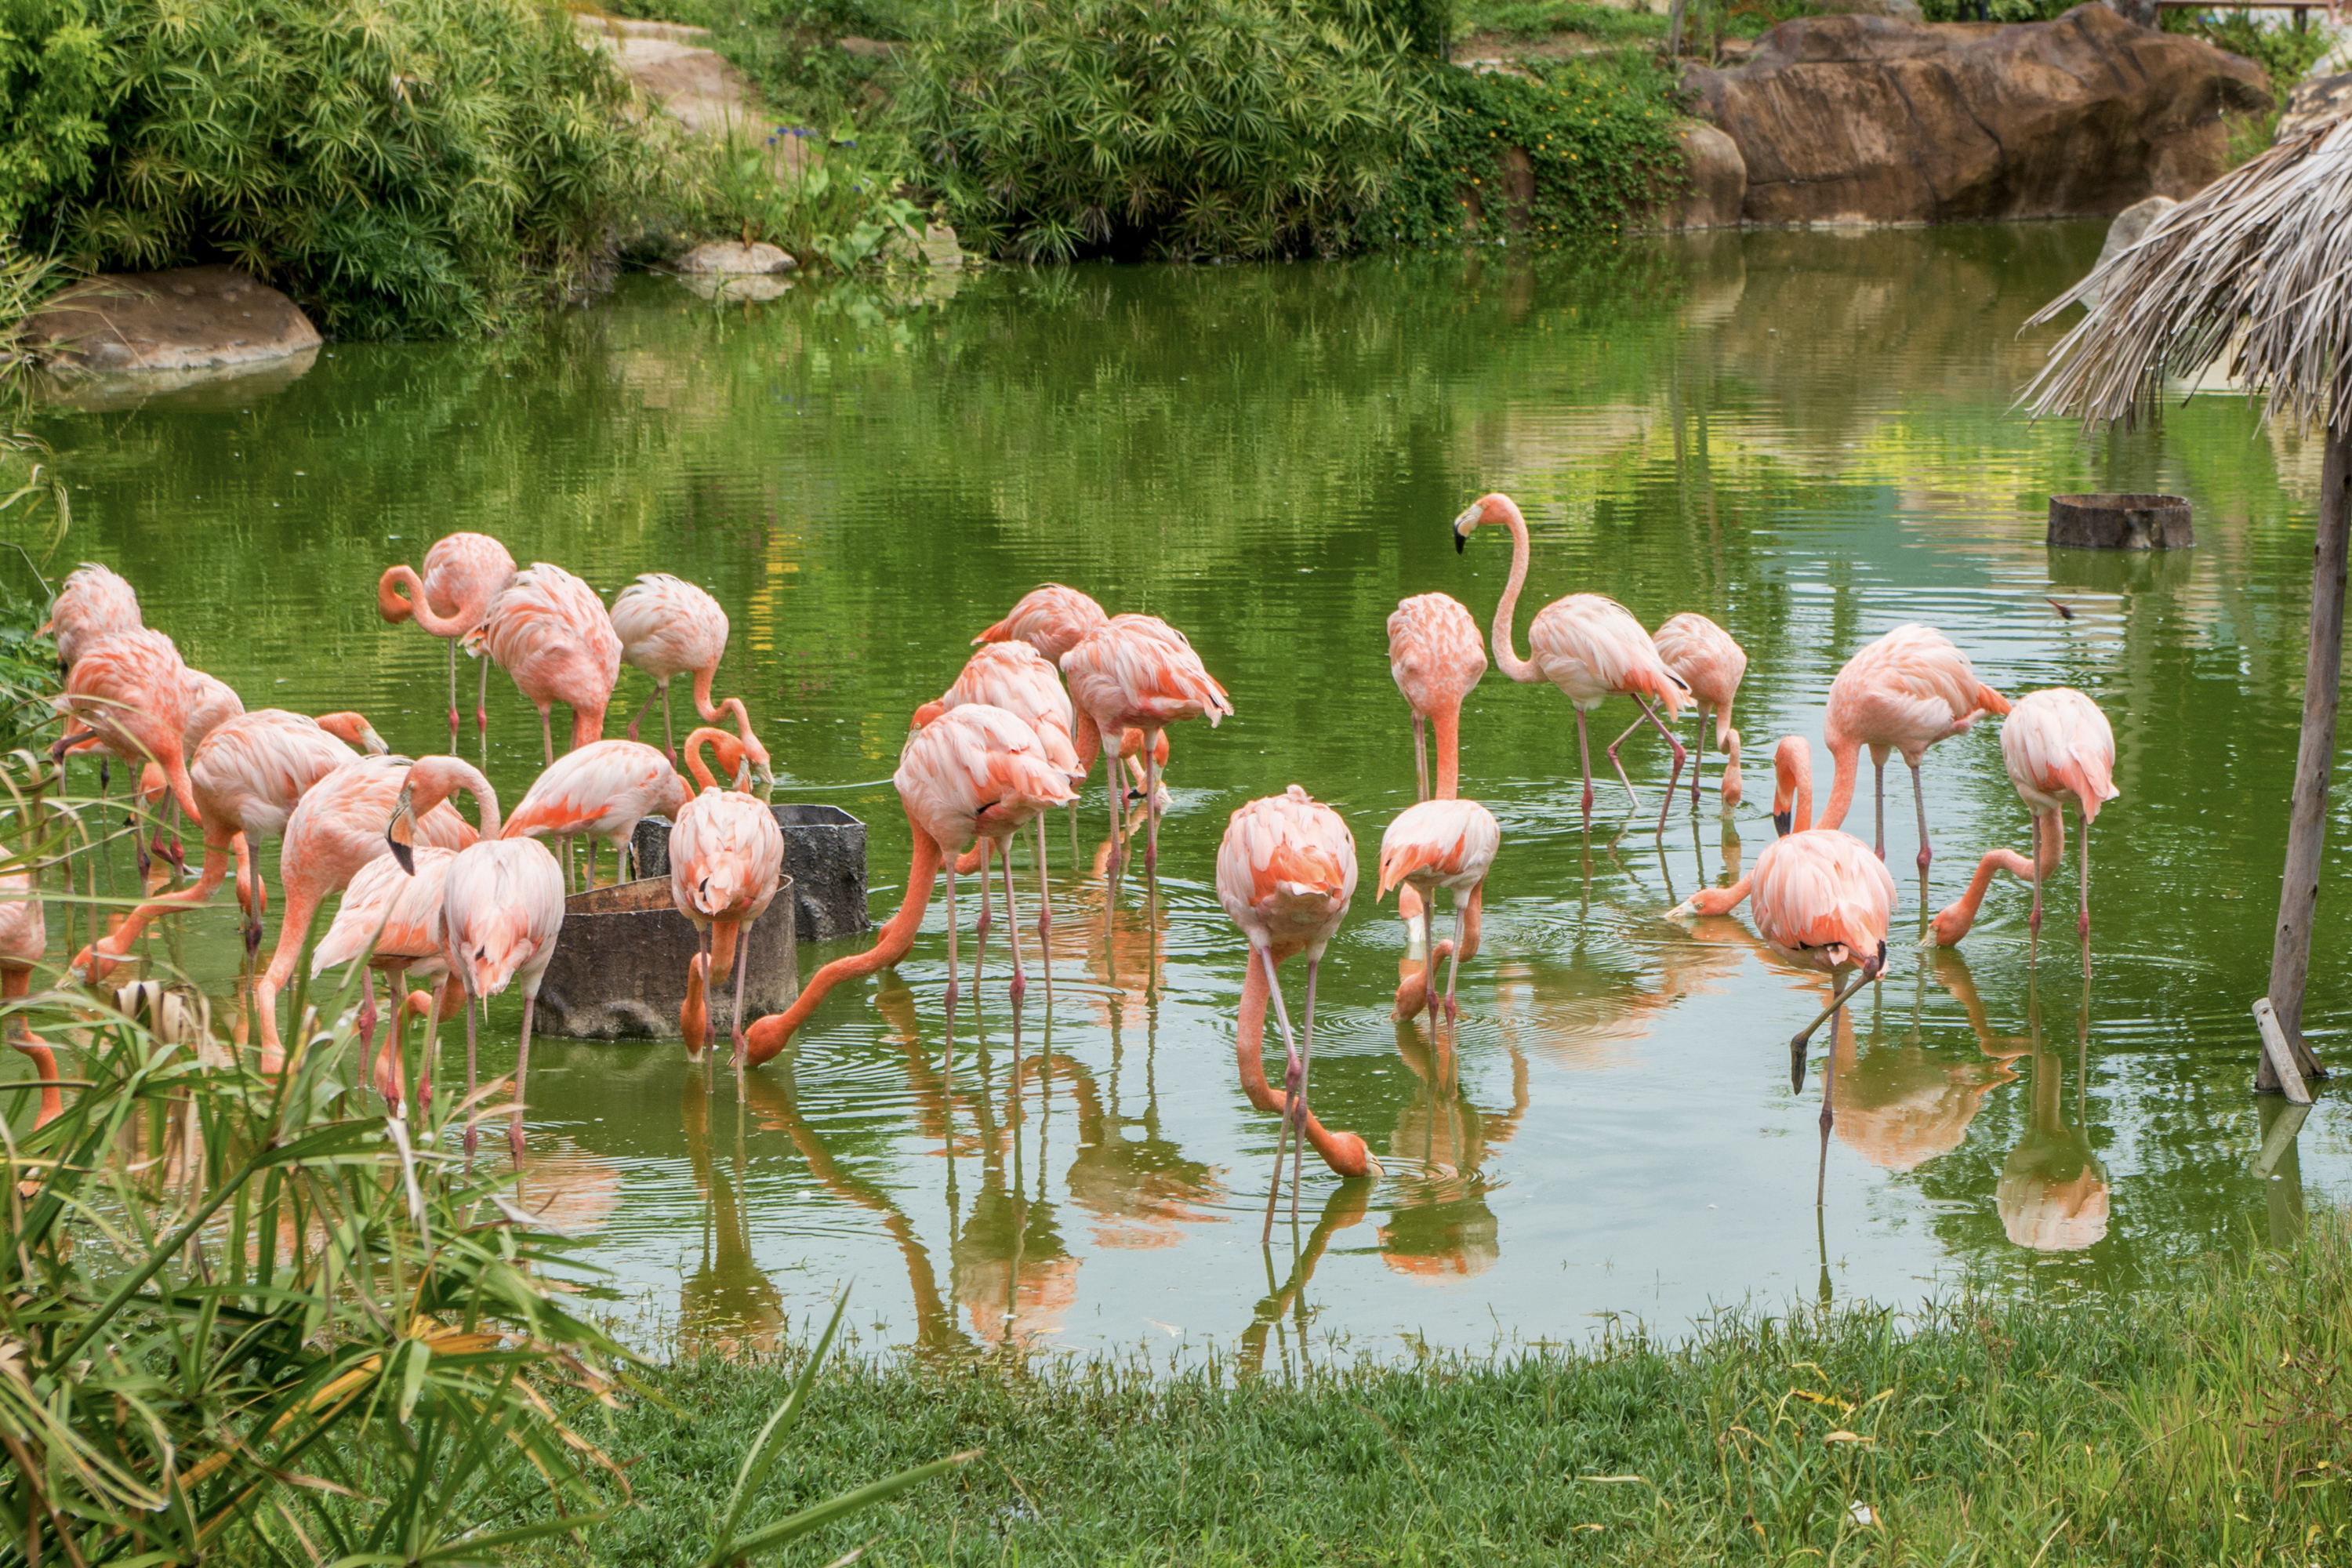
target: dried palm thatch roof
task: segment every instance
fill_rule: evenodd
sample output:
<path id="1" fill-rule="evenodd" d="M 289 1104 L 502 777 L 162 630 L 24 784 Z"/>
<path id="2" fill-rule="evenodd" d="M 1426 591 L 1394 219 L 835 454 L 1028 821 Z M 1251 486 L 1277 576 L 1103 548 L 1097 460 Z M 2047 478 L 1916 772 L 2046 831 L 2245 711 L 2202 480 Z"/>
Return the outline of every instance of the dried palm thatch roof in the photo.
<path id="1" fill-rule="evenodd" d="M 2352 432 L 2352 117 L 2298 132 L 2162 216 L 2138 243 L 2112 257 L 2032 320 L 2043 323 L 2071 304 L 2086 303 L 2089 313 L 2063 338 L 2022 399 L 2035 415 L 2074 414 L 2092 423 L 2129 422 L 2158 397 L 2165 376 L 2196 371 L 2233 347 L 2230 371 L 2248 390 L 2267 394 L 2270 417 L 2330 424 L 2338 433 Z"/>

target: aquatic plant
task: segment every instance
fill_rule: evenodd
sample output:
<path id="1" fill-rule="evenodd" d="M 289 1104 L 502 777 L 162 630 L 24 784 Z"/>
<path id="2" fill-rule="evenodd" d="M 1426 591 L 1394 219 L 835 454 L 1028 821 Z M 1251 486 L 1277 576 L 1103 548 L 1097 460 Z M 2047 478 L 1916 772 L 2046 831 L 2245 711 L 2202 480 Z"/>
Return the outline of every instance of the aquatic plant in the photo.
<path id="1" fill-rule="evenodd" d="M 603 268 L 653 166 L 621 81 L 603 57 L 579 47 L 567 14 L 551 6 L 479 0 L 419 0 L 393 8 L 352 8 L 318 0 L 8 0 L 14 5 L 87 5 L 82 22 L 55 28 L 39 73 L 18 76 L 0 96 L 0 125 L 39 115 L 50 99 L 82 106 L 36 157 L 0 158 L 0 211 L 22 210 L 29 239 L 86 266 L 154 267 L 222 256 L 287 289 L 331 331 L 344 336 L 459 335 L 499 329 L 530 302 L 578 292 Z"/>
<path id="2" fill-rule="evenodd" d="M 1382 199 L 1404 162 L 1426 146 L 1434 116 L 1408 41 L 1363 0 L 961 0 L 951 16 L 912 46 L 898 93 L 898 119 L 965 237 L 1019 258 L 1061 260 L 1082 255 L 1263 258 L 1342 252 L 1363 243 L 1359 220 Z"/>

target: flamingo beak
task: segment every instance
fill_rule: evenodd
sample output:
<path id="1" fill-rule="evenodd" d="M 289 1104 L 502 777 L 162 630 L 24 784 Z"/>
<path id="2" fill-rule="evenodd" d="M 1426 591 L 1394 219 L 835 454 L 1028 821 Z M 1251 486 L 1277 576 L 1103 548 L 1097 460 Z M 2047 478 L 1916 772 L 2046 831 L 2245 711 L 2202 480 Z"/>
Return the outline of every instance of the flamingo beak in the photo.
<path id="1" fill-rule="evenodd" d="M 404 873 L 415 876 L 415 859 L 412 843 L 415 829 L 412 786 L 404 784 L 393 813 L 386 825 L 385 837 L 391 853 Z"/>
<path id="2" fill-rule="evenodd" d="M 372 725 L 363 724 L 361 740 L 363 749 L 371 755 L 383 755 L 389 753 L 389 747 Z"/>
<path id="3" fill-rule="evenodd" d="M 1472 504 L 1457 516 L 1452 524 L 1457 553 L 1463 553 L 1466 549 L 1467 537 L 1484 520 L 1483 502 Z"/>
<path id="4" fill-rule="evenodd" d="M 1864 962 L 1863 967 L 1865 976 L 1874 980 L 1885 972 L 1888 958 L 1888 944 L 1883 940 L 1877 943 L 1875 953 Z"/>
<path id="5" fill-rule="evenodd" d="M 1777 810 L 1770 815 L 1777 836 L 1783 837 L 1790 836 L 1793 829 L 1793 810 Z"/>

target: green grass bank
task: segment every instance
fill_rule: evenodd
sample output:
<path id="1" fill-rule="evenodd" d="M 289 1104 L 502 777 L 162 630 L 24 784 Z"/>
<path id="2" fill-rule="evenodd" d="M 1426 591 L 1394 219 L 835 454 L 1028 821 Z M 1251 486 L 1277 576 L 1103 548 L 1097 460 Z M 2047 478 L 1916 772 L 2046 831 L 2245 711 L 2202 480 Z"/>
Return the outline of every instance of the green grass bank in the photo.
<path id="1" fill-rule="evenodd" d="M 986 1450 L 949 1479 L 927 1482 L 810 1544 L 812 1563 L 866 1546 L 865 1563 L 1359 1563 L 2318 1564 L 2352 1561 L 2352 1227 L 2328 1218 L 2293 1250 L 2198 1266 L 2160 1291 L 2111 1301 L 1955 1297 L 1905 1321 L 1867 1308 L 1725 1317 L 1683 1342 L 1617 1332 L 1588 1348 L 1392 1367 L 1359 1363 L 1283 1376 L 1281 1352 L 1261 1343 L 1265 1370 L 1231 1363 L 1174 1374 L 1134 1363 L 934 1364 L 907 1356 L 824 1372 L 768 1506 L 777 1512 L 958 1449 Z M 595 1533 L 593 1561 L 634 1565 L 688 1562 L 794 1365 L 790 1356 L 768 1363 L 685 1358 L 649 1380 L 675 1414 L 646 1399 L 583 1421 L 582 1431 L 626 1463 L 634 1499 Z"/>

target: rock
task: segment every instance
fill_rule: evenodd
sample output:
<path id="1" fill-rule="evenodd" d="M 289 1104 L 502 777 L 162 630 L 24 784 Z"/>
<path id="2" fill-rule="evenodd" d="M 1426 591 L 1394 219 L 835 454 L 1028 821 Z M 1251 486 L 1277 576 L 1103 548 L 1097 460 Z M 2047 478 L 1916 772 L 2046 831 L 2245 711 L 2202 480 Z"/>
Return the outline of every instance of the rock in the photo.
<path id="1" fill-rule="evenodd" d="M 1747 165 L 1746 220 L 1751 223 L 1826 225 L 1963 221 L 2114 214 L 2153 194 L 2184 198 L 2219 175 L 2227 162 L 2225 111 L 2260 112 L 2273 102 L 2260 68 L 2193 37 L 2142 29 L 2099 4 L 2078 6 L 2053 22 L 2015 26 L 1918 25 L 1876 16 L 1808 16 L 1775 27 L 1747 64 L 1731 69 L 1687 68 L 1683 79 L 1703 116 L 1733 138 Z"/>
<path id="2" fill-rule="evenodd" d="M 1738 226 L 1741 223 L 1748 180 L 1746 163 L 1736 142 L 1720 129 L 1702 121 L 1690 121 L 1678 128 L 1677 138 L 1685 156 L 1688 184 L 1681 195 L 1657 211 L 1649 226 L 1663 229 L 1699 229 Z"/>
<path id="3" fill-rule="evenodd" d="M 2352 106 L 2352 72 L 2309 79 L 2296 84 L 2276 127 L 2276 139 L 2282 141 L 2302 131 L 2342 117 Z"/>
<path id="4" fill-rule="evenodd" d="M 26 318 L 21 329 L 26 342 L 52 370 L 60 373 L 168 373 L 222 372 L 315 355 L 322 339 L 309 319 L 286 295 L 229 267 L 215 265 L 145 273 L 101 274 L 70 287 Z"/>
<path id="5" fill-rule="evenodd" d="M 677 1037 L 689 963 L 702 944 L 698 929 L 673 907 L 667 873 L 568 897 L 562 928 L 538 997 L 540 1026 L 549 1033 L 583 1038 Z M 744 1024 L 782 1011 L 799 993 L 795 921 L 762 917 L 744 935 L 738 953 L 743 974 Z M 732 984 L 712 986 L 708 994 L 712 1029 L 722 1047 L 732 1026 L 735 989 Z M 793 909 L 792 879 L 782 878 L 771 915 Z"/>
<path id="6" fill-rule="evenodd" d="M 961 269 L 964 264 L 964 257 L 956 230 L 950 225 L 934 221 L 927 224 L 919 246 L 923 259 L 931 268 L 940 269 Z"/>
<path id="7" fill-rule="evenodd" d="M 678 24 L 646 22 L 576 13 L 575 20 L 584 41 L 611 54 L 623 75 L 650 100 L 698 135 L 723 136 L 730 133 L 765 138 L 772 128 L 754 107 L 748 81 L 731 63 L 705 45 L 709 30 Z"/>
<path id="8" fill-rule="evenodd" d="M 2169 196 L 2154 195 L 2134 205 L 2116 216 L 2110 225 L 2094 268 L 2103 266 L 2114 256 L 2137 243 L 2156 220 L 2180 204 Z M 2099 296 L 2095 291 L 2085 296 L 2082 302 L 2086 309 L 2095 306 Z"/>
<path id="9" fill-rule="evenodd" d="M 712 241 L 697 246 L 670 264 L 679 273 L 740 277 L 779 274 L 793 270 L 797 265 L 795 258 L 774 245 L 762 242 Z"/>

